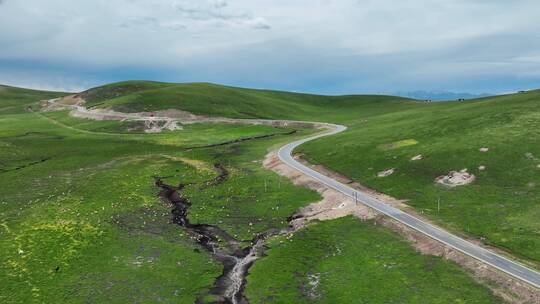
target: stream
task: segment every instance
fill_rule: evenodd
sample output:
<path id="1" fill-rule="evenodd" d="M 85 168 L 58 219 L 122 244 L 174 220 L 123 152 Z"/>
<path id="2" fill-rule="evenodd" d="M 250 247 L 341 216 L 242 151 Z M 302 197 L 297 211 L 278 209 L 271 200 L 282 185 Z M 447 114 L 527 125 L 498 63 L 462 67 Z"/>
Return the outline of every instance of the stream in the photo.
<path id="1" fill-rule="evenodd" d="M 217 278 L 209 293 L 217 298 L 217 303 L 234 304 L 248 304 L 249 302 L 244 295 L 244 289 L 248 270 L 259 256 L 258 252 L 264 249 L 265 242 L 268 238 L 281 234 L 291 233 L 294 229 L 290 227 L 280 230 L 272 229 L 268 231 L 257 235 L 250 243 L 248 247 L 242 249 L 241 242 L 217 226 L 204 224 L 193 224 L 189 222 L 188 215 L 188 211 L 191 206 L 191 201 L 182 195 L 182 191 L 186 185 L 181 183 L 177 186 L 167 185 L 160 177 L 155 177 L 155 185 L 160 188 L 159 197 L 172 206 L 172 219 L 173 223 L 179 225 L 185 229 L 188 234 L 217 260 L 223 264 L 224 268 L 222 275 Z M 224 181 L 227 177 L 226 171 L 221 165 L 215 165 L 215 169 L 219 173 L 218 177 L 206 185 L 215 185 Z M 208 295 L 203 295 L 195 303 L 203 303 L 202 298 Z"/>

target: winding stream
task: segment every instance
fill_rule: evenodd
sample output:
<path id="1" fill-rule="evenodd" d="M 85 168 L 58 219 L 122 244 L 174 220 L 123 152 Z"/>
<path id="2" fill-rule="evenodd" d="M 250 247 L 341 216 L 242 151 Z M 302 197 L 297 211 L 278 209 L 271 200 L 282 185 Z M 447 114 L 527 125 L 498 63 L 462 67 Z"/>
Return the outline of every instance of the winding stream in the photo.
<path id="1" fill-rule="evenodd" d="M 212 225 L 190 223 L 188 217 L 188 211 L 191 206 L 191 202 L 181 194 L 186 184 L 180 184 L 176 186 L 169 185 L 163 182 L 161 178 L 155 177 L 155 185 L 160 188 L 159 197 L 172 206 L 172 222 L 184 228 L 190 235 L 194 239 L 204 248 L 217 260 L 223 264 L 224 268 L 222 275 L 217 278 L 209 294 L 219 298 L 218 303 L 237 304 L 245 304 L 249 303 L 244 294 L 247 273 L 252 264 L 258 259 L 259 251 L 264 250 L 265 241 L 269 238 L 276 235 L 290 233 L 294 230 L 291 227 L 280 230 L 273 229 L 258 235 L 251 241 L 249 246 L 245 248 L 241 248 L 241 242 L 230 235 L 219 227 Z M 220 174 L 206 185 L 214 185 L 223 181 L 228 175 L 223 167 L 216 165 L 215 168 Z M 203 303 L 200 297 L 195 303 Z"/>

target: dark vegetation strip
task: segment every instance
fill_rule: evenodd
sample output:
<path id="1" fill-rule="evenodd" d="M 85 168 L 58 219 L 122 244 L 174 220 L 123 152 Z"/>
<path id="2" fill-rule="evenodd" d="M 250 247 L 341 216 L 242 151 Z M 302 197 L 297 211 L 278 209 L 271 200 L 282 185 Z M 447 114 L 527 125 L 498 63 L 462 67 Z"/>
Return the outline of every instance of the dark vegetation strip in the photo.
<path id="1" fill-rule="evenodd" d="M 7 138 L 27 138 L 46 139 L 52 139 L 59 140 L 64 139 L 64 137 L 59 135 L 57 135 L 41 132 L 26 132 L 23 134 L 14 136 L 6 137 Z"/>
<path id="2" fill-rule="evenodd" d="M 286 132 L 271 133 L 273 134 L 260 135 L 236 139 L 224 142 L 211 144 L 207 145 L 197 146 L 187 147 L 183 149 L 189 151 L 189 150 L 207 148 L 223 146 L 248 141 L 269 138 L 284 135 L 290 135 L 294 134 L 298 131 L 297 130 L 294 130 Z"/>
<path id="3" fill-rule="evenodd" d="M 96 103 L 90 106 L 88 106 L 88 109 L 92 109 L 98 107 L 106 102 L 99 102 L 101 103 Z"/>
<path id="4" fill-rule="evenodd" d="M 217 173 L 218 175 L 214 178 L 213 179 L 206 182 L 201 188 L 202 189 L 207 188 L 205 187 L 217 186 L 221 184 L 228 179 L 229 175 L 229 173 L 227 169 L 222 165 L 218 163 L 214 164 L 214 169 Z"/>
<path id="5" fill-rule="evenodd" d="M 51 159 L 50 157 L 46 157 L 39 160 L 27 163 L 23 165 L 8 169 L 0 168 L 0 173 L 6 173 L 8 172 L 20 170 L 28 167 L 42 163 Z"/>

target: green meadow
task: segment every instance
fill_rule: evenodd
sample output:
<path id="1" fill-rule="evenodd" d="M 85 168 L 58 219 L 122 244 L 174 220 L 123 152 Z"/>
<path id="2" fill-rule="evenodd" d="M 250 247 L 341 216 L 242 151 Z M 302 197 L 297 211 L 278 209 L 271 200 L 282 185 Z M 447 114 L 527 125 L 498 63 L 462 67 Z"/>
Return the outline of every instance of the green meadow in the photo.
<path id="1" fill-rule="evenodd" d="M 306 144 L 301 150 L 311 162 L 323 164 L 365 185 L 400 199 L 406 199 L 409 205 L 451 231 L 478 239 L 489 245 L 494 245 L 526 260 L 533 261 L 538 268 L 540 260 L 540 170 L 540 91 L 461 102 L 430 104 L 368 117 L 363 121 L 345 121 L 351 128 L 345 133 Z M 476 179 L 471 185 L 449 188 L 434 183 L 436 177 L 464 169 L 475 175 Z M 394 175 L 379 179 L 376 173 L 391 168 L 395 169 Z M 423 155 L 423 160 L 410 161 L 416 155 Z M 487 148 L 488 152 L 481 152 L 480 148 Z"/>
<path id="2" fill-rule="evenodd" d="M 287 180 L 263 168 L 261 162 L 269 149 L 312 133 L 312 130 L 297 130 L 297 133 L 286 135 L 290 129 L 251 125 L 196 124 L 184 126 L 184 130 L 147 134 L 130 130 L 131 123 L 70 118 L 67 112 L 28 112 L 28 104 L 34 109 L 39 100 L 63 95 L 62 93 L 28 91 L 2 87 L 0 107 L 7 112 L 0 113 L 0 301 L 3 303 L 192 303 L 212 287 L 224 267 L 186 233 L 185 230 L 171 222 L 171 208 L 157 197 L 159 189 L 154 185 L 155 177 L 162 177 L 168 184 L 187 184 L 184 194 L 193 203 L 188 215 L 192 223 L 218 225 L 246 246 L 260 232 L 287 227 L 287 218 L 299 208 L 319 199 L 318 193 L 290 184 Z M 466 230 L 452 214 L 468 206 L 454 203 L 451 210 L 448 195 L 456 200 L 474 199 L 491 190 L 480 188 L 489 182 L 480 174 L 476 183 L 463 189 L 444 189 L 433 185 L 433 178 L 449 168 L 462 167 L 457 158 L 444 160 L 435 157 L 441 143 L 427 141 L 418 130 L 383 131 L 398 117 L 404 122 L 411 119 L 406 113 L 425 111 L 451 116 L 452 104 L 433 105 L 393 97 L 362 96 L 327 97 L 271 91 L 243 90 L 209 84 L 162 85 L 162 83 L 130 82 L 89 91 L 87 98 L 90 105 L 132 111 L 173 108 L 192 111 L 199 114 L 230 116 L 231 117 L 294 118 L 347 124 L 351 129 L 343 134 L 301 147 L 309 159 L 347 174 L 353 178 L 396 196 L 410 199 L 409 203 L 443 225 L 476 236 L 475 226 L 484 227 L 494 219 L 480 218 Z M 451 262 L 421 255 L 395 233 L 351 218 L 316 224 L 301 231 L 290 240 L 279 237 L 269 241 L 267 254 L 254 264 L 247 279 L 246 294 L 252 303 L 287 303 L 297 298 L 299 302 L 318 301 L 321 303 L 354 302 L 356 303 L 499 303 L 485 286 L 480 285 L 465 271 Z M 537 223 L 530 218 L 519 217 L 515 210 L 496 213 L 500 221 L 512 215 L 518 219 L 508 224 L 514 229 L 512 240 L 534 238 L 526 232 Z M 423 179 L 407 172 L 416 172 L 414 166 L 407 167 L 409 154 L 422 153 L 427 157 L 415 166 L 435 166 L 430 160 L 441 165 L 431 169 L 435 176 Z M 478 146 L 466 151 L 479 157 L 502 157 L 493 137 L 480 144 L 491 147 L 487 155 L 478 153 Z M 208 186 L 208 181 L 216 177 L 214 164 L 220 164 L 230 173 L 223 183 Z M 397 167 L 397 173 L 381 181 L 372 176 L 380 168 Z M 241 138 L 272 134 L 276 136 L 246 142 L 207 147 Z M 437 214 L 430 201 L 415 190 L 424 191 L 428 198 L 442 196 L 443 208 Z M 469 203 L 470 216 L 478 215 L 487 206 L 481 202 Z M 535 259 L 523 247 L 507 247 L 515 253 Z M 312 294 L 309 291 L 311 274 L 320 280 Z M 535 206 L 534 199 L 522 203 L 522 211 Z M 401 186 L 391 182 L 406 180 L 408 175 L 415 180 Z M 495 162 L 484 162 L 490 175 Z M 419 187 L 409 194 L 407 185 Z M 439 141 L 451 135 L 451 127 Z M 470 102 L 470 108 L 485 101 Z M 376 155 L 361 156 L 376 149 Z M 504 194 L 491 191 L 491 197 Z M 378 292 L 375 283 L 384 285 Z M 419 124 L 418 114 L 411 114 Z"/>
<path id="3" fill-rule="evenodd" d="M 0 241 L 0 298 L 3 303 L 69 303 L 106 302 L 111 303 L 144 302 L 191 303 L 210 288 L 222 271 L 222 267 L 178 226 L 171 223 L 171 209 L 157 197 L 158 189 L 154 185 L 154 176 L 160 176 L 172 184 L 190 183 L 185 192 L 194 205 L 190 211 L 190 221 L 218 225 L 241 240 L 250 240 L 258 233 L 273 228 L 278 229 L 286 226 L 286 218 L 301 206 L 318 199 L 316 193 L 294 186 L 262 168 L 260 161 L 266 153 L 266 147 L 294 138 L 282 135 L 231 146 L 222 146 L 209 149 L 203 146 L 258 135 L 283 133 L 284 129 L 260 126 L 210 125 L 199 124 L 188 126 L 181 131 L 158 134 L 126 133 L 120 122 L 79 120 L 69 117 L 66 112 L 0 115 L 0 212 L 1 216 Z M 213 163 L 221 163 L 230 171 L 229 179 L 221 185 L 200 190 L 205 182 L 215 177 Z"/>
<path id="4" fill-rule="evenodd" d="M 126 111 L 155 110 L 175 108 L 202 114 L 241 118 L 251 117 L 275 119 L 281 118 L 329 122 L 343 124 L 349 128 L 346 132 L 307 143 L 298 149 L 312 163 L 324 165 L 365 185 L 403 200 L 420 213 L 453 232 L 481 240 L 487 244 L 496 246 L 537 266 L 540 261 L 540 190 L 540 90 L 466 101 L 430 103 L 389 96 L 356 95 L 342 96 L 325 96 L 273 91 L 235 88 L 204 83 L 176 84 L 141 82 L 125 82 L 90 90 L 87 94 L 97 107 L 111 107 Z M 449 188 L 437 185 L 434 178 L 465 169 L 476 176 L 475 182 L 468 186 Z M 377 178 L 377 172 L 395 168 L 395 174 L 384 178 Z M 423 160 L 411 162 L 411 158 L 421 153 Z M 479 152 L 480 148 L 489 148 L 488 152 Z"/>
<path id="5" fill-rule="evenodd" d="M 248 277 L 247 295 L 255 303 L 417 303 L 498 303 L 499 301 L 484 288 L 479 288 L 462 269 L 437 257 L 419 255 L 399 236 L 370 221 L 363 222 L 351 217 L 316 223 L 288 238 L 284 237 L 273 239 L 264 258 L 253 266 Z"/>

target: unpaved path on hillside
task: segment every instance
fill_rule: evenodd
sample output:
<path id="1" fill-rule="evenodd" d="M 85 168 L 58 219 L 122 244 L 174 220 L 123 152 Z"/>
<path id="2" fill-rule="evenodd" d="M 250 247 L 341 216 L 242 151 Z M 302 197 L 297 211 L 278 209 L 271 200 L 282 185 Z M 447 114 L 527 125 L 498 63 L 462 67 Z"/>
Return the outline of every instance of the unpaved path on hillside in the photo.
<path id="1" fill-rule="evenodd" d="M 147 112 L 127 113 L 119 112 L 109 109 L 88 109 L 84 106 L 84 100 L 80 99 L 73 103 L 73 96 L 68 96 L 69 103 L 64 103 L 62 98 L 43 101 L 42 106 L 44 111 L 67 110 L 71 110 L 70 115 L 74 117 L 98 120 L 138 121 L 147 123 L 162 122 L 178 126 L 174 129 L 180 129 L 180 125 L 185 125 L 199 123 L 247 124 L 248 125 L 263 125 L 277 127 L 310 128 L 321 129 L 331 128 L 336 125 L 331 124 L 316 122 L 285 120 L 249 119 L 236 119 L 221 117 L 213 117 L 201 115 L 197 115 L 184 111 L 174 109 L 152 112 Z"/>
<path id="2" fill-rule="evenodd" d="M 235 119 L 195 115 L 187 112 L 176 110 L 159 111 L 154 113 L 122 113 L 104 109 L 87 109 L 80 104 L 70 105 L 62 104 L 57 99 L 48 102 L 51 107 L 57 107 L 72 108 L 71 115 L 77 117 L 94 119 L 135 120 L 173 120 L 179 123 L 184 124 L 207 122 L 263 125 L 287 127 L 309 127 L 317 129 L 326 129 L 326 131 L 310 137 L 298 140 L 281 147 L 277 153 L 279 160 L 305 175 L 333 190 L 344 195 L 358 204 L 362 204 L 403 224 L 466 255 L 493 267 L 538 289 L 540 288 L 540 273 L 528 267 L 450 233 L 406 212 L 388 204 L 367 191 L 355 189 L 331 177 L 313 169 L 303 164 L 293 157 L 293 150 L 304 143 L 343 132 L 347 129 L 345 126 L 327 123 L 281 120 L 243 119 Z"/>

